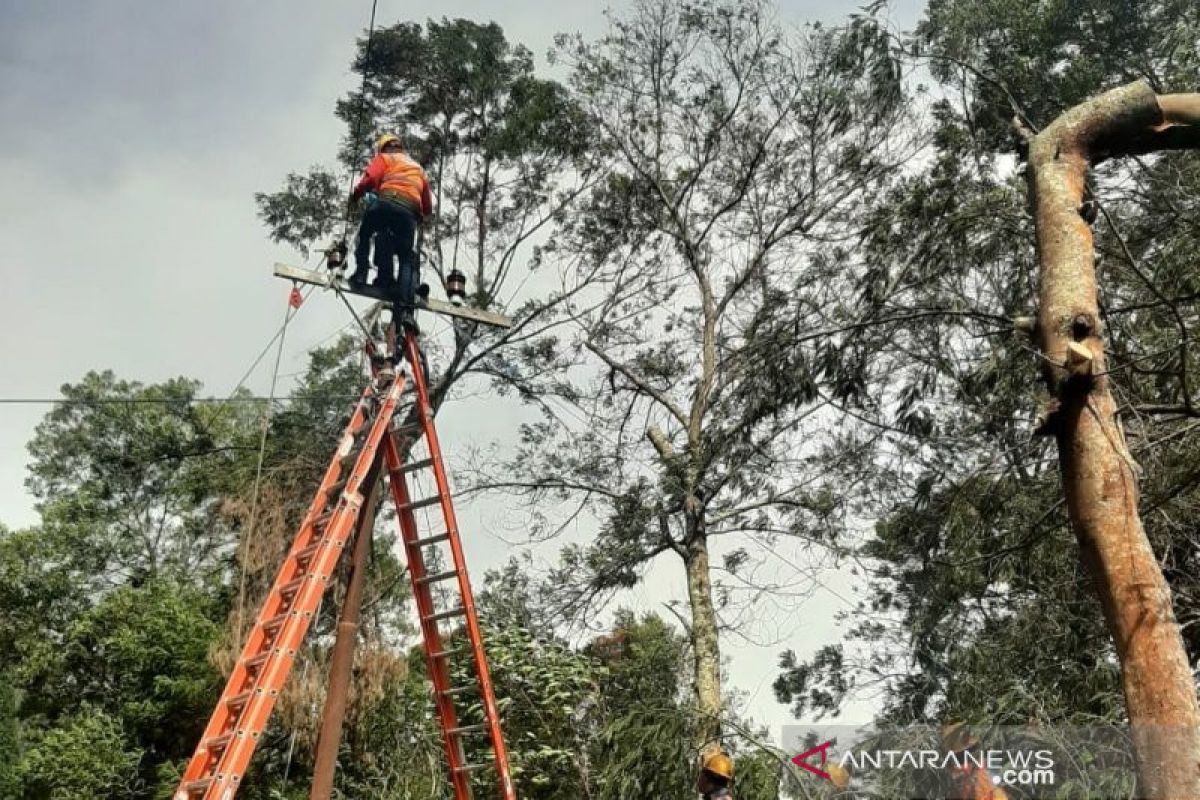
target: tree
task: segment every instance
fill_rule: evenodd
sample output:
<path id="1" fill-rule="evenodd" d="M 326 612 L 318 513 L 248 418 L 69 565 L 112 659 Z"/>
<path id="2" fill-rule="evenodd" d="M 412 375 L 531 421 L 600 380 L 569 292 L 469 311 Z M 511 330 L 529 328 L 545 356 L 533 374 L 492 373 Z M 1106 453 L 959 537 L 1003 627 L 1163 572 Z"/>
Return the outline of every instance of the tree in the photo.
<path id="1" fill-rule="evenodd" d="M 1114 90 L 1070 109 L 1037 135 L 1029 134 L 1029 176 L 1042 266 L 1037 329 L 1039 346 L 1046 362 L 1042 371 L 1054 403 L 1043 424 L 1057 440 L 1067 509 L 1080 544 L 1082 559 L 1097 589 L 1122 668 L 1122 684 L 1137 751 L 1141 789 L 1153 797 L 1190 797 L 1200 795 L 1200 717 L 1195 684 L 1173 610 L 1170 593 L 1138 513 L 1137 480 L 1109 385 L 1098 304 L 1091 229 L 1080 216 L 1088 167 L 1107 157 L 1151 152 L 1165 147 L 1200 147 L 1200 95 L 1158 95 L 1141 82 Z M 1184 353 L 1181 366 L 1185 410 L 1191 405 Z"/>
<path id="2" fill-rule="evenodd" d="M 190 752 L 217 687 L 217 674 L 208 658 L 209 649 L 217 639 L 219 608 L 213 596 L 185 586 L 164 581 L 155 581 L 139 587 L 124 586 L 106 595 L 97 605 L 72 623 L 60 648 L 62 674 L 47 689 L 42 699 L 54 698 L 54 716 L 67 714 L 81 702 L 110 714 L 152 762 L 181 758 Z"/>
<path id="3" fill-rule="evenodd" d="M 855 280 L 841 268 L 840 245 L 852 232 L 843 222 L 885 184 L 905 158 L 901 80 L 887 47 L 887 35 L 869 18 L 858 18 L 842 30 L 813 29 L 794 37 L 773 21 L 766 3 L 641 2 L 596 44 L 564 38 L 559 51 L 573 71 L 573 96 L 596 132 L 598 167 L 604 175 L 540 255 L 574 274 L 582 291 L 557 311 L 571 325 L 571 337 L 523 352 L 527 395 L 572 406 L 588 420 L 585 426 L 561 425 L 552 407 L 545 422 L 525 427 L 523 447 L 509 466 L 519 478 L 495 484 L 526 490 L 532 502 L 556 496 L 603 502 L 607 517 L 594 544 L 566 548 L 556 582 L 564 588 L 564 610 L 578 613 L 637 581 L 649 562 L 667 552 L 678 558 L 687 580 L 699 743 L 718 741 L 722 711 L 718 608 L 730 588 L 713 585 L 710 544 L 717 536 L 742 536 L 725 565 L 749 595 L 763 590 L 742 574 L 750 550 L 779 541 L 820 541 L 836 505 L 797 450 L 827 404 L 852 403 L 858 393 L 857 352 L 826 347 L 805 333 L 825 328 L 824 309 Z"/>
<path id="4" fill-rule="evenodd" d="M 4 800 L 19 798 L 19 776 L 18 769 L 20 757 L 19 726 L 16 710 L 15 694 L 10 681 L 0 679 L 0 797 Z"/>
<path id="5" fill-rule="evenodd" d="M 871 650 L 845 648 L 814 671 L 787 670 L 809 709 L 831 697 L 835 708 L 846 691 L 883 690 L 886 720 L 983 719 L 1019 724 L 1031 719 L 1064 725 L 1120 721 L 1126 714 L 1114 647 L 1071 538 L 1049 439 L 1029 437 L 1041 424 L 1027 411 L 1035 388 L 1025 336 L 1008 333 L 1015 322 L 1025 328 L 1037 267 L 1022 175 L 1010 166 L 1019 145 L 1009 121 L 1015 115 L 1037 129 L 1063 109 L 1135 76 L 1148 76 L 1157 87 L 1193 87 L 1199 77 L 1194 53 L 1173 43 L 1196 35 L 1195 7 L 1169 2 L 1042 6 L 1001 2 L 933 2 L 912 46 L 944 87 L 935 107 L 934 159 L 880 207 L 864 254 L 908 279 L 878 306 L 876 333 L 892 341 L 897 357 L 878 372 L 887 377 L 873 393 L 904 402 L 873 413 L 846 441 L 875 452 L 875 470 L 840 474 L 871 488 L 868 505 L 882 520 L 862 551 L 873 590 L 852 628 Z M 1189 621 L 1196 618 L 1192 518 L 1196 505 L 1194 469 L 1196 443 L 1184 411 L 1184 379 L 1195 363 L 1189 307 L 1195 291 L 1193 267 L 1180 255 L 1194 248 L 1195 156 L 1172 154 L 1105 165 L 1093 175 L 1081 213 L 1099 215 L 1095 240 L 1101 277 L 1098 314 L 1108 335 L 1105 358 L 1131 454 L 1143 467 L 1144 527 L 1172 590 L 1192 664 L 1200 653 Z"/>
<path id="6" fill-rule="evenodd" d="M 349 134 L 341 153 L 341 163 L 353 173 L 372 155 L 362 147 L 368 131 L 397 130 L 411 153 L 428 167 L 434 188 L 436 213 L 424 226 L 417 241 L 423 259 L 443 285 L 450 270 L 465 269 L 476 279 L 472 303 L 482 308 L 520 303 L 513 328 L 501 334 L 480 330 L 479 326 L 456 326 L 453 347 L 447 352 L 429 347 L 432 357 L 442 356 L 428 393 L 435 414 L 458 381 L 474 373 L 505 375 L 506 369 L 499 347 L 516 347 L 543 332 L 538 316 L 558 300 L 535 297 L 527 301 L 520 295 L 524 280 L 511 274 L 528 241 L 574 198 L 572 167 L 586 141 L 559 84 L 534 77 L 531 53 L 509 43 L 497 24 L 482 25 L 462 19 L 398 24 L 383 28 L 361 41 L 354 69 L 364 76 L 363 91 L 351 94 L 338 104 L 338 114 L 347 124 Z M 336 179 L 327 171 L 313 168 L 307 176 L 290 174 L 282 192 L 257 195 L 261 214 L 275 240 L 287 242 L 306 252 L 313 239 L 331 233 L 341 212 Z"/>
<path id="7" fill-rule="evenodd" d="M 52 800 L 68 800 L 82 796 L 130 796 L 138 790 L 137 772 L 141 756 L 140 751 L 130 746 L 118 721 L 100 711 L 85 705 L 63 727 L 52 731 L 30 748 L 21 765 L 26 798 L 48 798 Z"/>
<path id="8" fill-rule="evenodd" d="M 340 155 L 341 167 L 354 174 L 369 160 L 368 133 L 394 130 L 401 134 L 413 155 L 426 166 L 433 184 L 435 212 L 422 229 L 423 275 L 443 284 L 450 269 L 459 268 L 473 278 L 473 306 L 503 309 L 517 320 L 510 331 L 496 332 L 473 325 L 457 329 L 451 349 L 427 345 L 437 372 L 429 390 L 435 412 L 458 380 L 480 373 L 506 383 L 513 368 L 503 350 L 524 348 L 545 332 L 545 312 L 564 300 L 549 293 L 524 288 L 526 276 L 519 266 L 537 236 L 570 207 L 589 177 L 578 169 L 589 138 L 583 120 L 558 83 L 535 77 L 530 51 L 508 41 L 499 25 L 446 19 L 425 24 L 401 23 L 376 29 L 367 52 L 367 37 L 361 39 L 353 71 L 366 76 L 364 92 L 353 92 L 338 103 L 337 113 L 347 124 L 348 134 Z M 306 250 L 335 229 L 343 214 L 337 180 L 329 169 L 315 168 L 306 175 L 290 174 L 282 191 L 257 194 L 260 213 L 273 239 Z"/>
<path id="9" fill-rule="evenodd" d="M 242 417 L 224 407 L 194 403 L 200 385 L 181 378 L 150 386 L 118 379 L 109 371 L 88 373 L 78 385 L 63 385 L 64 402 L 57 405 L 39 425 L 28 447 L 31 457 L 28 487 L 36 499 L 46 535 L 60 542 L 81 591 L 101 591 L 129 580 L 141 581 L 159 577 L 195 581 L 213 577 L 220 570 L 233 536 L 219 518 L 217 501 L 240 454 L 251 447 L 237 436 Z"/>

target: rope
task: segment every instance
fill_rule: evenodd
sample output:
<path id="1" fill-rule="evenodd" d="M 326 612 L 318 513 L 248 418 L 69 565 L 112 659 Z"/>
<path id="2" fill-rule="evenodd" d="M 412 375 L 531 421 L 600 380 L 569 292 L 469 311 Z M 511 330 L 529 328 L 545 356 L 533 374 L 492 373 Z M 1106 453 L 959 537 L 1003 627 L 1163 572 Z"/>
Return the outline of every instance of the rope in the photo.
<path id="1" fill-rule="evenodd" d="M 232 392 L 231 396 L 237 392 L 265 355 L 274 341 L 278 343 L 267 406 L 264 414 L 252 495 L 250 518 L 243 544 L 247 550 L 256 524 L 267 438 L 287 326 L 293 317 L 293 309 L 289 300 L 284 320 L 279 330 L 255 360 Z M 352 132 L 352 145 L 357 148 L 361 135 L 361 129 L 367 111 L 366 92 L 368 78 L 372 71 L 371 59 L 378 0 L 373 0 L 364 55 L 363 73 L 360 88 L 359 110 Z M 239 639 L 244 622 L 246 578 L 246 571 L 244 562 L 239 584 L 238 618 Z M 370 341 L 370 332 L 339 288 L 334 284 L 335 291 L 345 304 L 359 326 Z M 343 223 L 342 241 L 346 240 L 351 219 L 350 208 L 348 202 Z M 348 195 L 352 190 L 355 175 L 351 171 Z M 303 296 L 306 300 L 313 288 L 309 288 Z"/>
<path id="2" fill-rule="evenodd" d="M 359 148 L 362 132 L 362 124 L 367 112 L 366 92 L 368 77 L 372 71 L 371 56 L 378 0 L 373 0 L 367 39 L 365 48 L 358 114 L 352 129 L 352 144 L 355 149 Z M 352 215 L 348 201 L 345 210 L 341 240 L 345 241 L 347 237 Z M 351 170 L 350 181 L 347 192 L 347 197 L 352 193 L 355 175 Z"/>
<path id="3" fill-rule="evenodd" d="M 360 328 L 363 332 L 368 342 L 372 341 L 373 337 L 371 331 L 359 316 L 341 289 L 336 284 L 331 282 L 330 285 L 345 305 Z"/>
<path id="4" fill-rule="evenodd" d="M 290 300 L 285 311 L 284 321 L 279 330 L 256 359 L 230 395 L 235 394 L 263 358 L 273 342 L 278 340 L 279 345 L 277 349 L 266 410 L 263 417 L 248 526 L 242 541 L 247 552 L 256 526 L 267 438 L 287 327 L 294 315 Z M 360 88 L 359 110 L 352 132 L 352 145 L 357 148 L 361 135 L 361 129 L 367 111 L 366 92 L 368 78 L 372 71 L 371 59 L 378 0 L 373 0 L 364 55 L 363 73 Z M 237 629 L 240 637 L 244 622 L 246 583 L 244 556 L 239 585 L 238 616 Z M 339 288 L 333 285 L 336 292 L 348 308 L 356 322 L 370 341 L 370 332 Z M 347 202 L 343 224 L 342 241 L 346 240 L 351 219 L 350 207 Z M 348 195 L 352 190 L 355 175 L 351 171 Z M 304 299 L 313 291 L 311 287 L 305 292 Z"/>
<path id="5" fill-rule="evenodd" d="M 232 399 L 242 387 L 246 381 L 253 372 L 274 343 L 285 335 L 286 328 L 290 321 L 290 317 L 286 316 L 284 322 L 274 335 L 268 342 L 243 375 L 230 393 L 230 399 Z M 307 300 L 308 296 L 315 290 L 316 286 L 311 286 L 307 288 L 302 296 L 302 300 Z M 280 348 L 282 348 L 282 341 L 280 341 Z"/>
<path id="6" fill-rule="evenodd" d="M 247 569 L 246 562 L 257 519 L 257 513 L 265 455 L 265 450 L 276 390 L 282 354 L 288 325 L 298 309 L 293 309 L 290 298 L 285 308 L 285 317 L 277 338 L 279 343 L 276 354 L 267 403 L 264 412 L 258 452 L 256 469 L 252 492 L 252 502 L 247 530 L 242 538 L 243 556 L 239 587 L 237 630 L 239 641 L 243 630 L 244 620 Z"/>
<path id="7" fill-rule="evenodd" d="M 291 733 L 285 763 L 282 782 L 286 788 L 290 773 L 298 730 L 294 727 Z M 307 676 L 310 660 L 305 658 L 300 681 L 302 686 Z M 318 605 L 318 615 L 320 610 Z"/>

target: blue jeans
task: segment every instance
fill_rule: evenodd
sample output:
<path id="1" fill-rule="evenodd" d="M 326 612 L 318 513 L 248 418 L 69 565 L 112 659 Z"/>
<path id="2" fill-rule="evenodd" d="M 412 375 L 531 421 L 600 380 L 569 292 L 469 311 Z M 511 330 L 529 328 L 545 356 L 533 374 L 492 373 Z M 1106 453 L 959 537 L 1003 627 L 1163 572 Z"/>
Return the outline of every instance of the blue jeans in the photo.
<path id="1" fill-rule="evenodd" d="M 417 227 L 419 223 L 417 215 L 408 208 L 382 199 L 377 208 L 379 212 L 379 220 L 376 235 L 376 265 L 379 270 L 379 282 L 384 285 L 395 283 L 397 287 L 397 302 L 406 305 L 414 305 L 416 289 L 419 283 L 419 267 L 414 249 Z M 393 273 L 392 258 L 393 254 L 398 262 L 398 273 Z M 379 257 L 382 250 L 384 254 L 383 260 Z"/>
<path id="2" fill-rule="evenodd" d="M 373 205 L 369 206 L 362 216 L 357 234 L 354 252 L 354 258 L 357 276 L 365 281 L 368 275 L 370 264 L 369 259 L 373 236 L 375 239 L 374 264 L 382 275 L 385 264 L 390 266 L 391 256 L 383 237 L 375 235 L 380 231 L 385 218 L 380 211 L 380 204 L 377 200 Z"/>

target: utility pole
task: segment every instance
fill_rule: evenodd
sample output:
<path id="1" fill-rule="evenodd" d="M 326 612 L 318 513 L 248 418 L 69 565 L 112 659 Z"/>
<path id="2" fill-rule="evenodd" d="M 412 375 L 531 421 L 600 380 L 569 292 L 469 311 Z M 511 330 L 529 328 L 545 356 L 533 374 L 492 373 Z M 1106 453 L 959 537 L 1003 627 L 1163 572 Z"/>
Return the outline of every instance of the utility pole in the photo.
<path id="1" fill-rule="evenodd" d="M 344 723 L 360 619 L 363 593 L 369 560 L 374 523 L 382 497 L 380 467 L 378 462 L 368 475 L 367 484 L 371 487 L 364 505 L 364 512 L 359 518 L 355 542 L 349 567 L 349 573 L 329 669 L 328 685 L 315 756 L 314 771 L 309 800 L 330 800 Z"/>

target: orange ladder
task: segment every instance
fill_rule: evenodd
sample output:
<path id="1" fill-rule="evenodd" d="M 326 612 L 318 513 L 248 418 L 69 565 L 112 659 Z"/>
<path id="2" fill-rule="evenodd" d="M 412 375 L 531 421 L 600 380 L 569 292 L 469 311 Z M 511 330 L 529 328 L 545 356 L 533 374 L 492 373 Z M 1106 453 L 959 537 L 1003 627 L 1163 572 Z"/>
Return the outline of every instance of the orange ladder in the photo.
<path id="1" fill-rule="evenodd" d="M 401 531 L 420 620 L 427 663 L 435 691 L 435 703 L 440 719 L 456 800 L 470 799 L 470 772 L 488 767 L 487 762 L 468 763 L 465 757 L 465 739 L 472 736 L 485 738 L 491 747 L 502 800 L 516 800 L 501 727 L 442 454 L 427 391 L 421 355 L 414 335 L 405 336 L 405 346 L 414 377 L 416 422 L 410 436 L 423 436 L 429 457 L 404 463 L 400 446 L 393 438 L 384 443 L 383 453 L 393 499 L 399 514 Z M 454 702 L 455 698 L 477 692 L 482 704 L 484 723 L 460 726 Z M 441 511 L 443 529 L 421 538 L 413 512 L 434 505 Z M 451 682 L 450 659 L 467 655 L 473 664 L 475 683 L 456 687 Z M 410 475 L 427 469 L 432 472 L 437 493 L 425 498 L 413 499 L 409 486 Z M 449 546 L 452 568 L 438 572 L 427 571 L 425 550 L 444 544 Z M 469 645 L 463 649 L 445 647 L 441 623 L 461 620 Z M 440 610 L 435 606 L 432 586 L 445 583 L 458 602 Z M 437 550 L 429 550 L 436 563 L 444 562 Z"/>
<path id="2" fill-rule="evenodd" d="M 386 468 L 399 518 L 441 727 L 457 800 L 471 800 L 470 772 L 489 765 L 466 763 L 466 737 L 482 733 L 491 747 L 502 800 L 515 800 L 501 727 L 436 430 L 415 334 L 404 339 L 416 391 L 415 426 L 396 429 L 392 422 L 407 379 L 402 371 L 392 378 L 389 371 L 380 372 L 359 401 L 291 549 L 280 570 L 174 796 L 175 800 L 233 800 L 332 574 L 362 511 L 366 478 L 381 461 Z M 450 684 L 449 659 L 459 653 L 443 648 L 442 622 L 462 619 L 477 683 L 457 688 Z M 453 698 L 476 691 L 483 704 L 484 724 L 459 726 Z M 444 531 L 420 539 L 413 511 L 439 505 L 446 525 Z M 432 498 L 410 499 L 408 477 L 422 469 L 432 469 L 437 492 Z M 454 570 L 430 574 L 426 569 L 425 550 L 444 542 L 449 544 Z M 459 604 L 443 612 L 435 609 L 431 585 L 455 579 Z M 403 459 L 422 433 L 426 439 L 430 458 L 407 463 Z"/>

